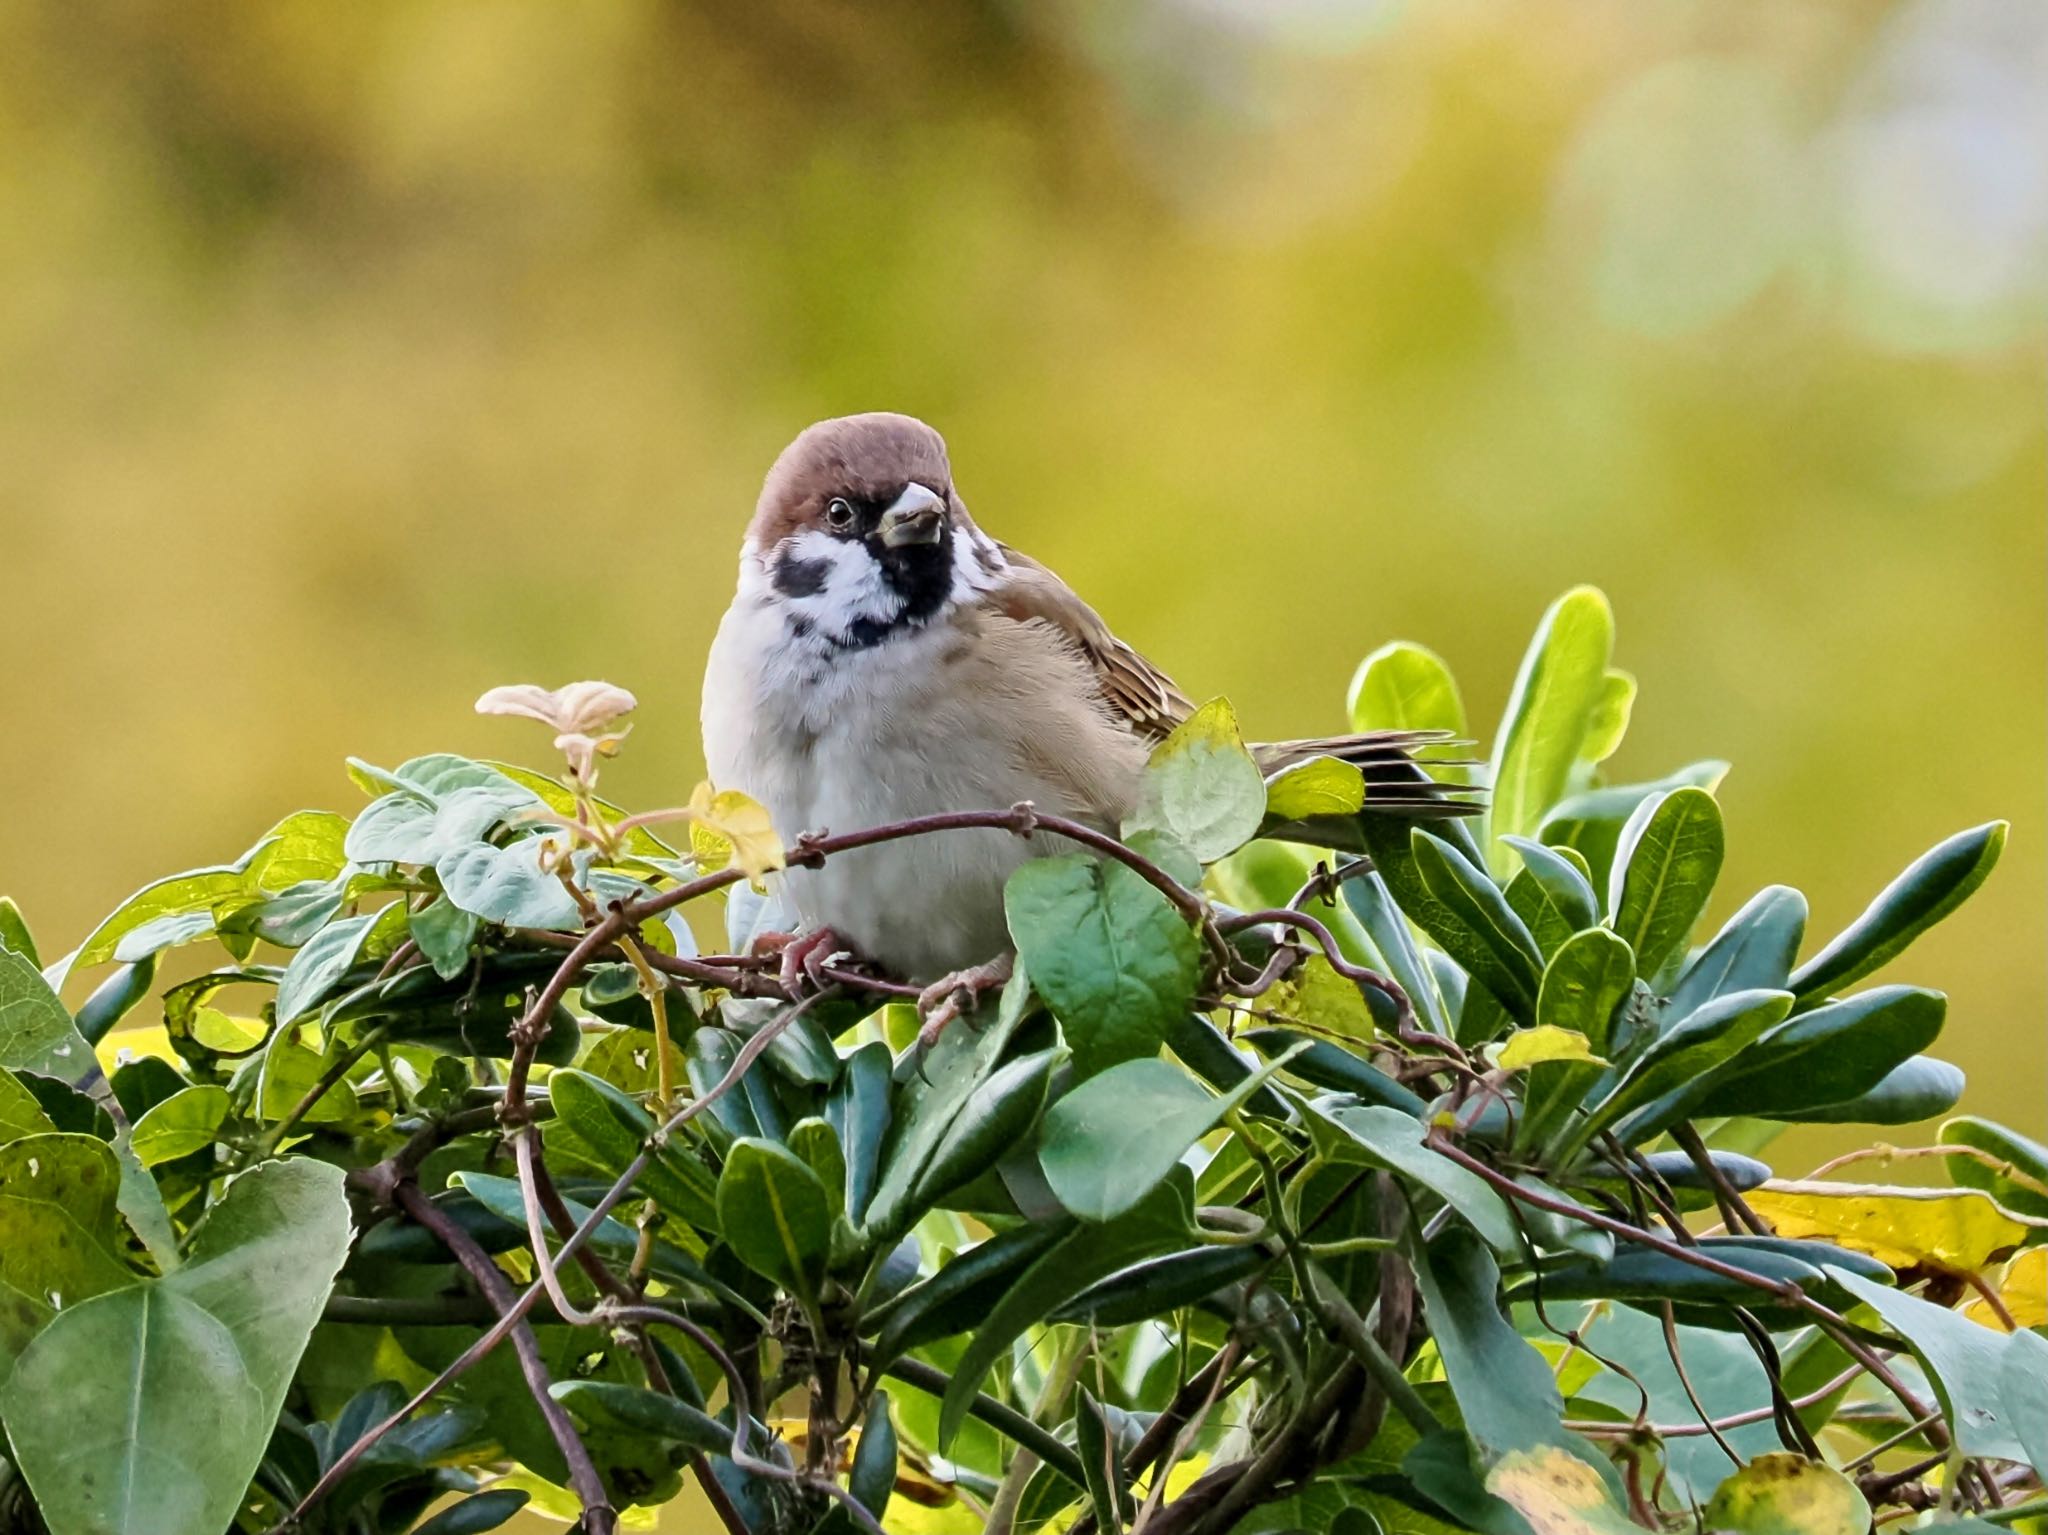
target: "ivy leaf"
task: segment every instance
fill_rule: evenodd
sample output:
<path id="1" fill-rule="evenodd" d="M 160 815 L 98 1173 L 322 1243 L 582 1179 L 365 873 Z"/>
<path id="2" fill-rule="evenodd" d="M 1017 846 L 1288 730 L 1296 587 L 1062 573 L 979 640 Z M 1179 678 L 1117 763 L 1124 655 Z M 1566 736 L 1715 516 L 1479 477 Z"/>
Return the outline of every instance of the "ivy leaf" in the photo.
<path id="1" fill-rule="evenodd" d="M 1027 861 L 1011 876 L 1004 895 L 1009 930 L 1036 987 L 1062 1025 L 1082 1080 L 1122 1061 L 1156 1054 L 1171 1019 L 1191 1004 L 1199 972 L 1199 945 L 1193 932 L 1165 896 L 1128 867 L 1080 853 Z"/>
<path id="2" fill-rule="evenodd" d="M 63 1310 L 33 1341 L 0 1392 L 0 1403 L 18 1464 L 52 1528 L 103 1535 L 217 1535 L 230 1524 L 263 1455 L 288 1386 L 347 1249 L 350 1228 L 340 1169 L 310 1160 L 264 1164 L 233 1179 L 192 1235 L 187 1263 L 161 1279 L 133 1284 Z"/>
<path id="3" fill-rule="evenodd" d="M 37 1073 L 69 1082 L 84 1076 L 93 1065 L 93 1053 L 77 1029 L 72 1017 L 29 958 L 10 948 L 0 950 L 0 1068 Z"/>
<path id="4" fill-rule="evenodd" d="M 582 919 L 576 903 L 555 873 L 543 865 L 543 855 L 551 839 L 533 836 L 501 847 L 487 843 L 472 843 L 442 857 L 434 866 L 446 896 L 455 906 L 489 923 L 554 931 L 571 931 L 580 927 Z"/>
<path id="5" fill-rule="evenodd" d="M 1776 1452 L 1757 1456 L 1722 1482 L 1706 1506 L 1704 1517 L 1707 1528 L 1736 1535 L 1864 1535 L 1871 1527 L 1871 1509 L 1852 1480 L 1825 1464 L 1788 1453 Z"/>
<path id="6" fill-rule="evenodd" d="M 1579 761 L 1603 697 L 1613 641 L 1613 617 L 1605 595 L 1584 585 L 1565 594 L 1546 611 L 1517 676 L 1495 744 L 1488 858 L 1494 873 L 1503 880 L 1514 871 L 1519 857 L 1503 836 L 1533 834 L 1565 793 L 1573 766 Z"/>
<path id="7" fill-rule="evenodd" d="M 1064 1096 L 1047 1112 L 1040 1140 L 1040 1163 L 1056 1197 L 1068 1211 L 1086 1220 L 1101 1222 L 1118 1219 L 1158 1186 L 1194 1143 L 1253 1094 L 1302 1047 L 1298 1047 L 1249 1074 L 1227 1096 L 1212 1096 L 1181 1069 L 1157 1059 L 1134 1060 L 1112 1067 Z"/>
<path id="8" fill-rule="evenodd" d="M 172 1161 L 210 1146 L 232 1109 L 232 1101 L 225 1087 L 210 1084 L 187 1087 L 151 1108 L 132 1127 L 130 1146 L 145 1168 Z"/>
<path id="9" fill-rule="evenodd" d="M 1643 802 L 1622 833 L 1610 882 L 1609 907 L 1615 932 L 1635 951 L 1639 974 L 1647 980 L 1659 972 L 1667 958 L 1684 944 L 1712 892 L 1724 855 L 1724 836 L 1719 806 L 1705 790 L 1688 786 Z"/>
<path id="10" fill-rule="evenodd" d="M 2000 1379 L 2007 1339 L 1935 1303 L 1892 1289 L 1842 1267 L 1829 1267 L 1830 1276 L 1873 1310 L 1912 1350 L 1937 1387 L 1964 1454 L 2007 1460 L 2026 1460 L 2027 1450 L 2006 1414 L 2000 1396 Z"/>
<path id="11" fill-rule="evenodd" d="M 1265 778 L 1245 744 L 1229 701 L 1218 697 L 1199 708 L 1154 749 L 1140 783 L 1138 805 L 1122 826 L 1126 837 L 1143 830 L 1172 835 L 1205 864 L 1217 861 L 1256 835 L 1267 808 Z"/>
<path id="12" fill-rule="evenodd" d="M 89 1134 L 47 1133 L 20 1137 L 0 1147 L 0 1381 L 4 1381 L 17 1357 L 56 1314 L 87 1299 L 134 1283 L 136 1276 L 119 1260 L 120 1235 L 116 1204 L 120 1174 L 115 1152 L 104 1142 Z"/>

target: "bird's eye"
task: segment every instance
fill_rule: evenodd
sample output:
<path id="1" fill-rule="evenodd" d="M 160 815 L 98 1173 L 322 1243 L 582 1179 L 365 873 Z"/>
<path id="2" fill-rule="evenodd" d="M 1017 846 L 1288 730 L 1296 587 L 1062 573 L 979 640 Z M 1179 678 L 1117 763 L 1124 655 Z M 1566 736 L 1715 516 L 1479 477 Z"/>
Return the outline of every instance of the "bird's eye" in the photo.
<path id="1" fill-rule="evenodd" d="M 851 527 L 855 518 L 855 512 L 850 502 L 843 498 L 832 498 L 825 507 L 825 518 L 828 526 L 835 530 L 844 530 Z"/>

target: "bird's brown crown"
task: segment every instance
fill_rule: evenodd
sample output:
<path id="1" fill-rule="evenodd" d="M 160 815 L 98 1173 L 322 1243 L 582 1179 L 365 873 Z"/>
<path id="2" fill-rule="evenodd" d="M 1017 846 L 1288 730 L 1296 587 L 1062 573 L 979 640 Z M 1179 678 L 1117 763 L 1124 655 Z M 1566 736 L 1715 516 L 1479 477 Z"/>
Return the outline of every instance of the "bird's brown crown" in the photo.
<path id="1" fill-rule="evenodd" d="M 793 535 L 823 525 L 825 508 L 834 497 L 887 503 L 914 481 L 951 500 L 951 473 L 945 442 L 938 432 L 915 417 L 889 412 L 872 412 L 825 420 L 808 427 L 779 455 L 767 475 L 749 531 L 750 539 L 765 550 Z"/>

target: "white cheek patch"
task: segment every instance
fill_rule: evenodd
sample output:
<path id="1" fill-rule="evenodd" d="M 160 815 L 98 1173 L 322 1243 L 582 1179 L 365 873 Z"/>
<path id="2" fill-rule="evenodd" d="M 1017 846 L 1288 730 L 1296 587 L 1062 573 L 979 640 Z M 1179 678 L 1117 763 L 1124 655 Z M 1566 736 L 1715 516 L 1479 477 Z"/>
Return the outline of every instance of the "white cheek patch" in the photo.
<path id="1" fill-rule="evenodd" d="M 757 594 L 783 608 L 793 626 L 844 639 L 860 624 L 889 624 L 900 616 L 905 604 L 866 545 L 809 529 L 742 563 L 742 595 Z"/>
<path id="2" fill-rule="evenodd" d="M 953 551 L 954 584 L 956 592 L 984 593 L 1000 585 L 1008 573 L 1007 564 L 995 542 L 976 529 L 970 534 L 956 524 Z"/>

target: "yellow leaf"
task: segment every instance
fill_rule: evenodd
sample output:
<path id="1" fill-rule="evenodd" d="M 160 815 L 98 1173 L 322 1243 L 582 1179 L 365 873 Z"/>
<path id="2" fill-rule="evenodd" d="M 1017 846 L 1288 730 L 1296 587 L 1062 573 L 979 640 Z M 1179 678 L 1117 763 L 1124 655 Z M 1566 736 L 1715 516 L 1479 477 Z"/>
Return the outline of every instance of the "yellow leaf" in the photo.
<path id="1" fill-rule="evenodd" d="M 1775 1452 L 1758 1456 L 1724 1480 L 1708 1504 L 1704 1516 L 1707 1529 L 1737 1531 L 1744 1535 L 1861 1535 L 1870 1528 L 1872 1511 L 1850 1478 L 1825 1464 L 1789 1453 Z"/>
<path id="2" fill-rule="evenodd" d="M 1605 1482 L 1594 1468 L 1562 1448 L 1548 1447 L 1513 1452 L 1503 1457 L 1486 1479 L 1486 1488 L 1520 1512 L 1537 1535 L 1640 1535 L 1640 1531 L 1615 1506 Z"/>
<path id="3" fill-rule="evenodd" d="M 1325 957 L 1316 953 L 1303 962 L 1287 979 L 1272 988 L 1268 1005 L 1277 1015 L 1298 1020 L 1317 1031 L 1355 1040 L 1370 1040 L 1374 1034 L 1370 1012 L 1357 986 L 1339 974 Z"/>
<path id="4" fill-rule="evenodd" d="M 2025 1250 L 2010 1260 L 1993 1287 L 2018 1328 L 2027 1329 L 2048 1325 L 2048 1246 L 2036 1246 Z M 1964 1308 L 1964 1315 L 1981 1324 L 1999 1331 L 2005 1331 L 2005 1324 L 1987 1301 L 1980 1296 L 1971 1300 Z"/>
<path id="5" fill-rule="evenodd" d="M 1874 1257 L 1896 1268 L 1929 1267 L 1959 1274 L 1977 1273 L 2003 1252 L 2020 1246 L 2029 1223 L 2004 1210 L 1980 1190 L 1930 1189 L 1816 1182 L 1772 1182 L 1746 1195 L 1747 1203 L 1784 1238 L 1819 1238 Z"/>
<path id="6" fill-rule="evenodd" d="M 1358 767 L 1329 756 L 1314 756 L 1276 773 L 1267 783 L 1267 814 L 1271 817 L 1289 821 L 1329 815 L 1351 815 L 1359 812 L 1365 800 L 1365 783 Z"/>
<path id="7" fill-rule="evenodd" d="M 1589 1041 L 1583 1033 L 1552 1024 L 1543 1024 L 1516 1032 L 1499 1050 L 1495 1063 L 1503 1071 L 1518 1071 L 1544 1062 L 1577 1061 L 1603 1065 L 1609 1064 L 1591 1050 Z"/>
<path id="8" fill-rule="evenodd" d="M 711 833 L 752 880 L 786 865 L 784 847 L 763 805 L 737 790 L 714 790 L 708 782 L 700 784 L 692 795 L 690 806 L 693 850 L 699 846 L 699 832 Z M 710 862 L 703 861 L 700 848 L 700 867 L 722 868 L 729 857 L 719 857 Z"/>

